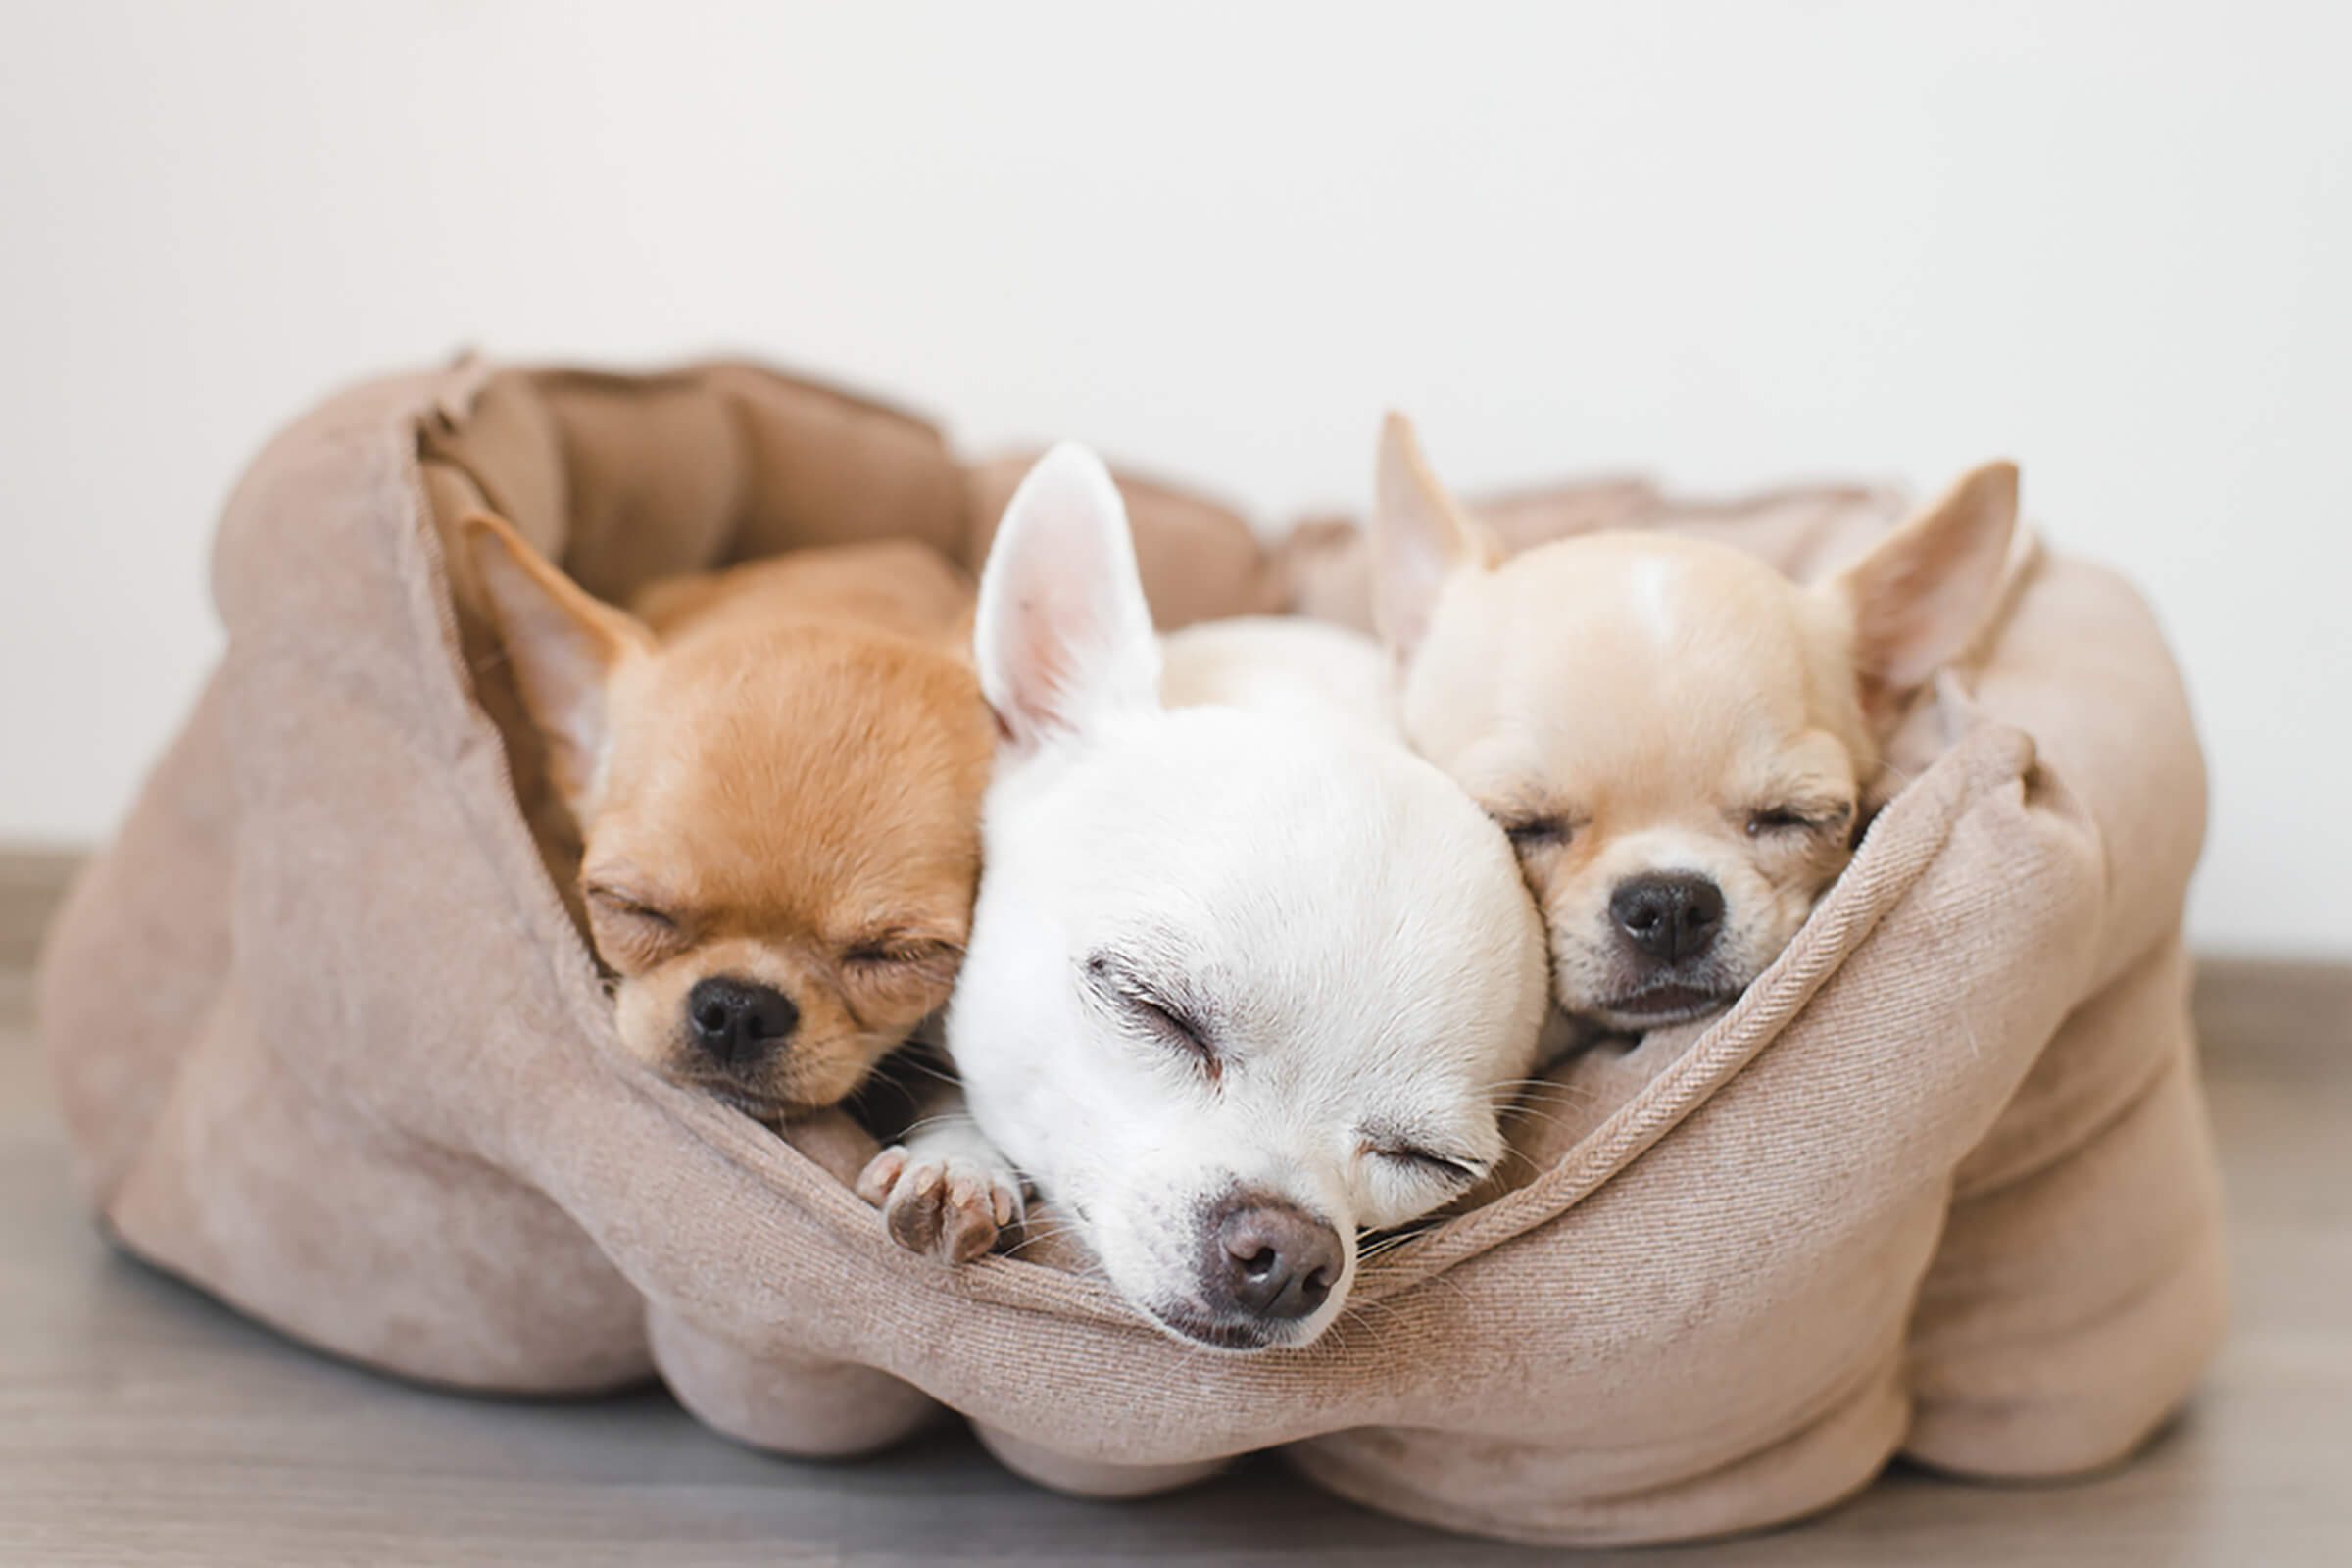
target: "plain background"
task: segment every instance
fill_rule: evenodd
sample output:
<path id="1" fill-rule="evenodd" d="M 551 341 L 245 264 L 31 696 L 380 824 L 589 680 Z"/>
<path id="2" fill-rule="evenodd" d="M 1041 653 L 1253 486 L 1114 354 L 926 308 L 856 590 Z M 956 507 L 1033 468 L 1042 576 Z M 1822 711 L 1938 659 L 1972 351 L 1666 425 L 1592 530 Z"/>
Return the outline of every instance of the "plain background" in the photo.
<path id="1" fill-rule="evenodd" d="M 203 574 L 214 511 L 263 438 L 336 383 L 477 345 L 496 354 L 649 365 L 709 349 L 745 350 L 913 402 L 972 447 L 1072 434 L 1144 467 L 1210 483 L 1273 523 L 1309 505 L 1361 505 L 1379 411 L 1412 410 L 1443 470 L 1462 488 L 1634 466 L 1705 490 L 1822 473 L 1935 483 L 1995 452 L 2024 461 L 2030 511 L 2060 545 L 2119 563 L 2147 587 L 2186 665 L 2217 776 L 2214 831 L 2194 899 L 2194 934 L 2206 949 L 2350 955 L 2352 673 L 2352 8 L 2323 4 L 1287 6 L 439 4 L 83 4 L 11 7 L 0 99 L 0 839 L 89 842 L 110 829 L 218 651 Z"/>

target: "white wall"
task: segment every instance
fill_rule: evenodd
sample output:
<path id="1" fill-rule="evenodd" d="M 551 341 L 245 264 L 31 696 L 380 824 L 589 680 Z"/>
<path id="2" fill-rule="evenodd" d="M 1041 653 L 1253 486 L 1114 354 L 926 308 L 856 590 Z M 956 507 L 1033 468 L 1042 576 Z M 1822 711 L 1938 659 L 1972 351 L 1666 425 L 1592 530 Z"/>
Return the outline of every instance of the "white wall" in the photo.
<path id="1" fill-rule="evenodd" d="M 202 573 L 213 510 L 260 439 L 333 383 L 477 343 L 504 355 L 640 362 L 738 346 L 914 400 L 971 443 L 1074 433 L 1171 474 L 1210 477 L 1265 514 L 1363 497 L 1377 410 L 1412 409 L 1444 466 L 1464 486 L 1633 464 L 1704 487 L 1845 470 L 1934 482 L 1995 451 L 2025 460 L 2031 508 L 2062 544 L 2123 563 L 2149 588 L 2187 664 L 2218 775 L 2216 825 L 2194 913 L 2207 947 L 2352 953 L 2346 675 L 2352 675 L 2352 12 L 2330 4 L 1420 6 L 995 7 L 83 3 L 10 10 L 0 79 L 0 837 L 88 840 L 109 829 L 217 648 Z"/>

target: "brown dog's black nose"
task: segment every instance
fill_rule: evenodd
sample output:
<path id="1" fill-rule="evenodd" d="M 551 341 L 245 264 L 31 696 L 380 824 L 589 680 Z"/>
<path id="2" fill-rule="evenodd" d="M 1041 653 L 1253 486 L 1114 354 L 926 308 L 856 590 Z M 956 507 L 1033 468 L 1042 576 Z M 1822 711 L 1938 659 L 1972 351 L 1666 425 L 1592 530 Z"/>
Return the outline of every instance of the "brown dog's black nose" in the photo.
<path id="1" fill-rule="evenodd" d="M 1209 1215 L 1210 1243 L 1204 1284 L 1212 1305 L 1268 1320 L 1295 1320 L 1307 1317 L 1324 1304 L 1346 1266 L 1344 1245 L 1334 1228 L 1294 1203 L 1260 1194 L 1244 1193 L 1227 1200 Z"/>
<path id="2" fill-rule="evenodd" d="M 703 979 L 690 990 L 686 1006 L 689 1028 L 698 1046 L 723 1065 L 740 1066 L 755 1060 L 789 1037 L 800 1019 L 797 1004 L 782 992 L 759 983 L 721 976 Z"/>
<path id="3" fill-rule="evenodd" d="M 1702 956 L 1714 944 L 1722 925 L 1726 903 L 1718 885 L 1708 878 L 1684 872 L 1632 877 L 1617 887 L 1610 901 L 1610 913 L 1628 942 L 1638 951 L 1666 964 Z"/>

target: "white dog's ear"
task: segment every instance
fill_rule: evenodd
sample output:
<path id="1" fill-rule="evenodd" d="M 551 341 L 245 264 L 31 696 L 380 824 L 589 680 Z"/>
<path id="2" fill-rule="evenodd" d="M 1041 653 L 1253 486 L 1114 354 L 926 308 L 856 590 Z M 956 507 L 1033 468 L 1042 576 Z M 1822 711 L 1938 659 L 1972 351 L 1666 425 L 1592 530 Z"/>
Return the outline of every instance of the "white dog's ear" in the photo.
<path id="1" fill-rule="evenodd" d="M 653 634 L 636 618 L 592 597 L 536 551 L 505 519 L 477 512 L 463 518 L 460 527 L 505 646 L 523 704 L 548 745 L 551 779 L 585 827 L 609 740 L 608 691 L 616 674 L 631 662 L 653 653 Z"/>
<path id="2" fill-rule="evenodd" d="M 2013 463 L 1992 461 L 1964 475 L 1943 496 L 1906 520 L 1860 560 L 1825 584 L 1823 590 L 1840 598 L 1853 618 L 1855 660 L 1868 717 L 1882 728 L 1899 716 L 1904 700 L 1967 646 L 1993 612 L 2007 564 L 2019 509 L 2019 471 Z"/>
<path id="3" fill-rule="evenodd" d="M 1494 558 L 1491 543 L 1433 474 L 1408 419 L 1392 412 L 1385 419 L 1380 443 L 1372 531 L 1374 622 L 1381 637 L 1398 662 L 1410 657 L 1425 634 L 1440 592 L 1454 570 L 1491 566 Z"/>
<path id="4" fill-rule="evenodd" d="M 1013 494 L 983 569 L 974 625 L 975 659 L 982 690 L 1008 741 L 1033 747 L 1055 735 L 1081 735 L 1110 715 L 1156 708 L 1160 666 L 1158 645 L 1140 580 L 1125 506 L 1107 470 L 1092 451 L 1064 442 L 1039 460 Z"/>

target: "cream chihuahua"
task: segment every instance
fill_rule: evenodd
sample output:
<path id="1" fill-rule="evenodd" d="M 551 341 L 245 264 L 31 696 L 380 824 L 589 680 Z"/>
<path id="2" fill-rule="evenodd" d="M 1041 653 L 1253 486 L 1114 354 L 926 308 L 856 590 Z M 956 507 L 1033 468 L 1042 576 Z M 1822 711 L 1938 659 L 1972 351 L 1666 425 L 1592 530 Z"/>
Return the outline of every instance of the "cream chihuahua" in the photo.
<path id="1" fill-rule="evenodd" d="M 905 1244 L 957 1260 L 984 1251 L 1019 1205 L 1023 1176 L 1067 1219 L 1113 1287 L 1168 1334 L 1237 1352 L 1311 1343 L 1342 1312 L 1356 1269 L 1358 1230 L 1398 1226 L 1462 1197 L 1504 1156 L 1498 1118 L 1533 1062 L 1545 999 L 1543 935 L 1505 838 L 1443 773 L 1406 751 L 1388 720 L 1381 655 L 1371 640 L 1309 623 L 1227 622 L 1154 640 L 1119 492 L 1092 455 L 1067 445 L 1042 459 L 1013 499 L 983 574 L 975 635 L 980 680 L 1002 731 L 985 811 L 985 874 L 946 1037 L 969 1108 L 938 1115 L 876 1158 L 860 1186 Z"/>
<path id="2" fill-rule="evenodd" d="M 1457 780 L 1509 834 L 1546 919 L 1556 1001 L 1565 1012 L 1612 1030 L 1639 1030 L 1702 1015 L 1733 1001 L 1785 947 L 1851 855 L 1881 753 L 1910 700 L 1983 626 L 1997 597 L 2017 514 L 2017 470 L 2003 462 L 1979 467 L 1834 578 L 1804 587 L 1731 546 L 1649 534 L 1601 533 L 1553 541 L 1505 560 L 1431 473 L 1408 423 L 1392 415 L 1383 435 L 1374 524 L 1375 615 L 1396 666 L 1400 719 L 1411 745 Z"/>
<path id="3" fill-rule="evenodd" d="M 579 879 L 595 950 L 614 980 L 616 1027 L 627 1050 L 650 1065 L 769 1121 L 840 1101 L 946 1000 L 967 934 L 979 864 L 979 808 L 990 762 L 990 720 L 959 642 L 971 609 L 968 580 L 936 553 L 910 541 L 822 549 L 654 585 L 629 613 L 590 597 L 497 518 L 475 514 L 464 527 L 530 715 L 547 742 L 552 779 L 570 807 L 584 844 Z"/>

